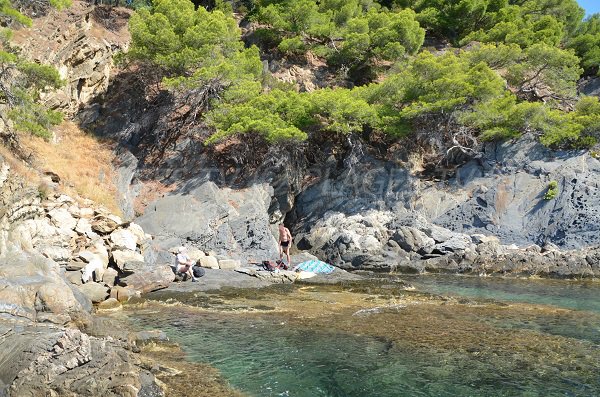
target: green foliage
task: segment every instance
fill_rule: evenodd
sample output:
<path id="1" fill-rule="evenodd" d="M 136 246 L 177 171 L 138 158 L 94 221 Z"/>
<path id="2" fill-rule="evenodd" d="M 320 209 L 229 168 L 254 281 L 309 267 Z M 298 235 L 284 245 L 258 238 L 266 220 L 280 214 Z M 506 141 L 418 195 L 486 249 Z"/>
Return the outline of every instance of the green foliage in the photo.
<path id="1" fill-rule="evenodd" d="M 507 81 L 521 97 L 533 97 L 544 100 L 557 99 L 571 99 L 576 97 L 576 85 L 582 70 L 579 66 L 579 60 L 571 50 L 565 50 L 545 44 L 535 44 L 523 50 L 516 44 L 501 44 L 485 44 L 476 46 L 466 54 L 473 64 L 484 62 L 491 67 L 502 72 Z"/>
<path id="2" fill-rule="evenodd" d="M 57 70 L 52 67 L 28 61 L 20 57 L 16 48 L 12 47 L 8 41 L 11 35 L 9 30 L 4 30 L 0 47 L 0 103 L 8 106 L 8 117 L 12 119 L 17 130 L 25 131 L 46 138 L 50 136 L 50 127 L 63 121 L 61 113 L 47 109 L 39 103 L 40 92 L 48 88 L 59 88 L 63 83 Z M 15 10 L 7 0 L 0 0 L 0 14 L 4 17 L 28 26 L 31 24 L 31 20 Z M 59 0 L 50 2 L 55 6 L 60 7 L 70 5 L 69 1 Z"/>
<path id="3" fill-rule="evenodd" d="M 0 0 L 0 20 L 3 20 L 5 23 L 14 22 L 21 24 L 25 26 L 30 27 L 32 23 L 31 19 L 27 17 L 14 8 L 9 0 Z"/>
<path id="4" fill-rule="evenodd" d="M 550 200 L 555 199 L 559 192 L 558 183 L 558 182 L 554 180 L 552 180 L 548 185 L 547 190 L 543 198 L 546 200 Z"/>
<path id="5" fill-rule="evenodd" d="M 296 0 L 268 1 L 264 0 L 258 2 L 259 7 L 252 19 L 269 26 L 280 35 L 279 49 L 285 53 L 297 54 L 311 50 L 315 53 L 325 57 L 332 66 L 358 69 L 373 66 L 380 61 L 391 61 L 398 60 L 406 54 L 416 54 L 424 40 L 424 31 L 415 19 L 415 14 L 411 9 L 392 12 L 382 8 L 376 2 L 365 0 L 352 0 L 348 1 L 332 0 L 317 1 L 313 0 Z"/>
<path id="6" fill-rule="evenodd" d="M 255 34 L 265 46 L 296 55 L 310 51 L 327 59 L 330 66 L 366 74 L 382 65 L 392 66 L 383 82 L 351 89 L 322 89 L 307 93 L 295 92 L 264 74 L 257 47 L 245 48 L 240 38 L 241 33 L 227 3 L 218 1 L 212 11 L 194 5 L 190 0 L 155 0 L 150 8 L 138 10 L 130 20 L 132 44 L 127 57 L 134 61 L 148 63 L 160 71 L 167 86 L 192 90 L 214 89 L 219 92 L 204 120 L 216 131 L 206 143 L 213 143 L 228 137 L 256 134 L 268 142 L 297 141 L 322 133 L 335 136 L 375 129 L 397 139 L 416 131 L 424 134 L 434 127 L 450 135 L 460 129 L 482 140 L 510 139 L 528 131 L 539 134 L 541 143 L 549 146 L 586 147 L 595 144 L 600 127 L 600 106 L 597 98 L 582 98 L 571 113 L 558 110 L 557 104 L 576 99 L 576 83 L 582 71 L 574 51 L 594 59 L 593 44 L 581 44 L 587 36 L 597 34 L 592 20 L 578 28 L 583 13 L 574 0 L 396 0 L 391 11 L 373 0 L 256 0 L 249 18 L 262 24 Z M 435 33 L 464 43 L 475 38 L 484 42 L 470 46 L 469 50 L 435 55 L 428 52 L 418 53 L 425 37 L 417 19 Z M 571 37 L 568 50 L 559 47 L 567 35 Z"/>
<path id="7" fill-rule="evenodd" d="M 307 48 L 306 46 L 300 37 L 294 37 L 290 38 L 282 39 L 278 46 L 279 50 L 285 53 L 292 54 L 300 54 L 306 52 Z"/>
<path id="8" fill-rule="evenodd" d="M 491 27 L 498 18 L 497 14 L 502 7 L 506 7 L 505 1 L 471 0 L 455 0 L 451 1 L 441 0 L 407 0 L 395 2 L 401 6 L 409 7 L 418 12 L 417 18 L 422 25 L 434 33 L 448 38 L 452 41 L 456 41 L 470 32 Z"/>
<path id="9" fill-rule="evenodd" d="M 536 96 L 542 99 L 555 96 L 562 98 L 574 98 L 576 94 L 576 83 L 582 71 L 579 65 L 579 60 L 575 54 L 569 50 L 564 50 L 544 44 L 535 44 L 524 50 L 522 58 L 510 68 L 508 76 L 508 81 L 519 88 L 520 92 L 529 92 L 538 91 Z M 539 92 L 545 89 L 549 92 L 541 93 Z"/>
<path id="10" fill-rule="evenodd" d="M 39 104 L 39 93 L 46 88 L 57 88 L 64 84 L 55 68 L 26 61 L 13 54 L 0 50 L 0 75 L 10 77 L 2 80 L 0 86 L 0 102 L 8 105 L 10 110 L 8 114 L 18 130 L 29 132 L 39 136 L 46 137 L 50 136 L 49 128 L 53 125 L 59 124 L 62 120 L 62 115 L 58 112 L 46 109 L 43 105 Z"/>
<path id="11" fill-rule="evenodd" d="M 132 15 L 130 22 L 130 31 L 132 35 L 132 45 L 126 56 L 133 61 L 147 62 L 159 68 L 168 85 L 172 87 L 181 86 L 188 88 L 205 84 L 218 84 L 220 88 L 226 88 L 246 80 L 258 80 L 262 73 L 262 64 L 256 47 L 245 49 L 240 39 L 241 33 L 233 16 L 217 9 L 210 12 L 202 7 L 196 8 L 190 0 L 154 0 L 151 9 L 142 9 Z"/>
<path id="12" fill-rule="evenodd" d="M 351 90 L 343 89 L 324 89 L 309 93 L 298 93 L 294 91 L 277 89 L 261 95 L 257 92 L 255 97 L 242 103 L 230 104 L 223 104 L 207 114 L 207 123 L 216 128 L 217 132 L 209 139 L 207 143 L 213 143 L 230 136 L 254 133 L 263 136 L 265 140 L 272 143 L 288 140 L 303 140 L 307 138 L 310 131 L 323 131 L 339 134 L 348 134 L 362 130 L 365 125 L 375 125 L 377 121 L 377 113 L 367 102 L 358 98 Z"/>
<path id="13" fill-rule="evenodd" d="M 132 37 L 132 44 L 128 55 L 131 59 L 149 61 L 164 69 L 167 74 L 184 74 L 202 64 L 204 59 L 211 56 L 214 52 L 224 56 L 237 52 L 243 48 L 240 39 L 240 32 L 234 19 L 230 16 L 226 16 L 220 11 L 209 12 L 200 6 L 196 11 L 193 3 L 188 0 L 155 0 L 151 9 L 143 9 L 133 14 L 130 20 L 130 30 Z"/>
<path id="14" fill-rule="evenodd" d="M 539 140 L 547 146 L 562 146 L 580 148 L 591 147 L 597 143 L 600 129 L 600 104 L 597 97 L 582 97 L 576 105 L 574 111 L 567 113 L 556 110 L 549 110 L 536 119 L 535 127 L 544 133 Z"/>
<path id="15" fill-rule="evenodd" d="M 569 48 L 574 49 L 576 53 L 581 59 L 581 63 L 584 69 L 589 70 L 598 71 L 600 64 L 600 14 L 595 14 L 582 23 L 572 37 L 567 42 Z"/>
<path id="16" fill-rule="evenodd" d="M 563 38 L 575 30 L 583 17 L 584 12 L 575 0 L 414 0 L 395 0 L 396 4 L 401 7 L 410 7 L 418 13 L 417 18 L 422 25 L 437 35 L 448 38 L 452 42 L 465 44 L 472 41 L 513 43 L 525 47 L 538 43 L 545 43 L 549 45 L 558 45 Z"/>
<path id="17" fill-rule="evenodd" d="M 434 116 L 451 117 L 453 113 L 465 111 L 480 103 L 489 101 L 502 96 L 505 90 L 503 81 L 500 76 L 483 63 L 472 64 L 467 56 L 448 53 L 438 56 L 425 52 L 420 54 L 406 67 L 400 72 L 389 76 L 382 84 L 370 86 L 365 92 L 366 98 L 378 106 L 384 131 L 393 135 L 401 135 L 406 133 L 406 124 L 413 121 L 418 124 L 418 118 Z"/>
<path id="18" fill-rule="evenodd" d="M 522 47 L 526 47 L 538 43 L 543 43 L 552 46 L 557 46 L 560 42 L 565 33 L 563 28 L 563 24 L 551 15 L 546 15 L 538 19 L 532 21 L 531 18 L 518 18 L 514 20 L 504 21 L 498 23 L 488 30 L 481 30 L 471 33 L 461 40 L 462 45 L 471 41 L 490 42 L 501 42 L 509 44 L 516 44 Z"/>
<path id="19" fill-rule="evenodd" d="M 569 148 L 585 148 L 593 146 L 597 143 L 600 126 L 600 104 L 597 97 L 582 97 L 575 106 L 575 110 L 571 112 L 564 112 L 550 107 L 540 102 L 517 102 L 517 98 L 512 94 L 507 92 L 503 97 L 479 104 L 473 108 L 473 112 L 461 114 L 460 123 L 477 128 L 481 132 L 483 140 L 502 140 L 517 137 L 523 132 L 528 131 L 540 133 L 540 142 L 547 146 L 559 146 Z"/>
<path id="20" fill-rule="evenodd" d="M 69 7 L 72 5 L 72 0 L 49 0 L 51 6 L 59 10 Z"/>
<path id="21" fill-rule="evenodd" d="M 505 92 L 503 96 L 495 98 L 489 101 L 479 103 L 474 106 L 471 112 L 465 112 L 461 114 L 459 119 L 462 124 L 477 128 L 480 132 L 483 140 L 503 140 L 513 138 L 520 136 L 523 131 L 530 128 L 530 121 L 539 114 L 540 109 L 543 105 L 539 103 L 522 102 L 518 103 L 515 95 L 509 92 Z"/>

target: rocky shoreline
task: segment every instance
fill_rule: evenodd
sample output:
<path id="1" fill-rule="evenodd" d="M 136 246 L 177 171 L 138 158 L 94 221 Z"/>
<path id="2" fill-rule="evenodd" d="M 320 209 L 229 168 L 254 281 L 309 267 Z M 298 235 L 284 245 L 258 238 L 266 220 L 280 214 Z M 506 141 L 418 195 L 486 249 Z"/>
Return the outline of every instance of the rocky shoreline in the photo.
<path id="1" fill-rule="evenodd" d="M 1 167 L 0 199 L 2 203 L 0 243 L 0 347 L 0 363 L 14 363 L 0 366 L 0 395 L 17 396 L 28 394 L 95 396 L 159 396 L 165 393 L 164 387 L 137 353 L 148 337 L 114 330 L 114 326 L 103 321 L 94 312 L 119 310 L 121 303 L 155 290 L 164 289 L 175 293 L 213 290 L 227 288 L 259 288 L 278 283 L 293 283 L 298 276 L 293 272 L 271 273 L 246 264 L 243 252 L 236 252 L 237 260 L 224 255 L 224 251 L 207 253 L 191 243 L 190 255 L 208 270 L 200 283 L 173 283 L 175 276 L 171 267 L 174 256 L 164 249 L 165 240 L 157 241 L 134 222 L 126 221 L 89 201 L 79 200 L 60 194 L 42 197 L 4 162 Z M 562 251 L 550 244 L 543 247 L 532 245 L 524 249 L 500 244 L 499 239 L 481 234 L 467 235 L 429 224 L 394 225 L 377 213 L 366 212 L 349 220 L 344 217 L 324 217 L 325 230 L 318 222 L 311 235 L 301 235 L 299 245 L 309 242 L 314 248 L 310 250 L 339 267 L 333 274 L 302 281 L 309 283 L 336 283 L 363 278 L 346 270 L 362 270 L 413 273 L 472 273 L 480 275 L 529 276 L 572 278 L 600 276 L 600 250 L 596 248 L 574 251 Z M 274 237 L 257 254 L 274 251 Z M 305 253 L 293 257 L 294 263 L 315 257 Z M 171 237 L 170 244 L 180 244 L 186 241 Z M 379 245 L 386 235 L 388 239 L 384 246 Z"/>

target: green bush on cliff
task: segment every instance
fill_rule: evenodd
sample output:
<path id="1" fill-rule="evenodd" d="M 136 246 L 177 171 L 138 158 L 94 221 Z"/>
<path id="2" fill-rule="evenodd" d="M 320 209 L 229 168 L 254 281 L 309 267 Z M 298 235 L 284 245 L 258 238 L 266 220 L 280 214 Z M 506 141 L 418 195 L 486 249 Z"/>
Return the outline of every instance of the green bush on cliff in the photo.
<path id="1" fill-rule="evenodd" d="M 559 192 L 558 183 L 558 182 L 554 180 L 552 180 L 548 185 L 547 190 L 543 198 L 546 200 L 550 200 L 555 199 Z"/>
<path id="2" fill-rule="evenodd" d="M 565 50 L 545 44 L 535 44 L 523 50 L 516 44 L 501 44 L 483 44 L 475 45 L 464 54 L 473 65 L 483 61 L 501 74 L 520 97 L 526 99 L 533 98 L 546 101 L 572 99 L 576 97 L 576 88 L 577 82 L 583 70 L 579 67 L 579 60 L 572 50 Z"/>
<path id="3" fill-rule="evenodd" d="M 509 90 L 500 75 L 489 67 L 488 63 L 504 67 L 509 63 L 513 65 L 523 52 L 517 47 L 516 58 L 512 58 L 514 47 L 485 46 L 485 51 L 476 52 L 446 53 L 438 56 L 425 52 L 402 64 L 381 83 L 353 89 L 327 89 L 306 93 L 277 90 L 262 94 L 260 83 L 254 83 L 253 89 L 246 89 L 227 98 L 207 115 L 207 120 L 217 131 L 209 140 L 214 142 L 232 135 L 258 133 L 270 142 L 292 139 L 303 140 L 311 132 L 320 131 L 346 134 L 360 131 L 365 127 L 382 131 L 391 137 L 402 137 L 414 132 L 426 132 L 433 124 L 449 133 L 466 127 L 470 134 L 484 140 L 499 140 L 517 137 L 528 131 L 539 133 L 541 142 L 549 146 L 583 147 L 592 145 L 596 140 L 595 132 L 600 124 L 600 106 L 597 98 L 585 97 L 578 102 L 573 112 L 563 112 L 541 102 L 530 102 L 521 100 Z M 491 60 L 490 55 L 497 47 L 496 60 Z M 549 78 L 554 78 L 562 74 L 551 74 Z M 576 64 L 567 66 L 577 69 Z M 538 50 L 534 45 L 532 51 Z"/>
<path id="4" fill-rule="evenodd" d="M 479 103 L 474 106 L 471 112 L 466 112 L 460 115 L 460 120 L 462 124 L 471 126 L 479 129 L 483 140 L 501 140 L 513 138 L 520 136 L 522 132 L 527 130 L 530 126 L 531 120 L 539 115 L 540 109 L 543 105 L 540 103 L 522 102 L 518 102 L 516 96 L 510 92 L 506 92 L 502 95 L 489 101 Z"/>
<path id="5" fill-rule="evenodd" d="M 126 56 L 131 60 L 149 63 L 160 72 L 171 86 L 183 86 L 187 88 L 209 85 L 218 91 L 246 80 L 258 80 L 262 73 L 262 65 L 256 47 L 245 48 L 240 39 L 241 33 L 233 16 L 217 9 L 210 12 L 201 6 L 196 9 L 191 0 L 154 0 L 151 8 L 140 10 L 133 14 L 129 23 L 132 40 L 130 49 Z"/>
<path id="6" fill-rule="evenodd" d="M 504 95 L 505 85 L 501 77 L 484 63 L 472 64 L 466 56 L 458 56 L 451 52 L 436 56 L 424 51 L 400 71 L 389 76 L 383 83 L 371 86 L 364 92 L 370 102 L 377 106 L 381 119 L 381 124 L 384 131 L 393 135 L 402 135 L 406 133 L 408 123 L 417 129 L 426 120 L 438 119 L 443 125 L 451 122 L 462 112 L 472 111 L 477 104 L 493 100 Z"/>
<path id="7" fill-rule="evenodd" d="M 415 54 L 423 44 L 425 32 L 419 25 L 412 10 L 403 10 L 389 11 L 373 1 L 355 0 L 326 0 L 322 1 L 310 0 L 285 0 L 281 1 L 259 0 L 257 10 L 252 17 L 256 21 L 268 26 L 280 35 L 280 43 L 278 47 L 282 52 L 297 54 L 310 50 L 326 58 L 330 65 L 354 73 L 357 80 L 364 80 L 370 69 L 384 61 L 394 61 L 408 54 Z"/>
<path id="8" fill-rule="evenodd" d="M 255 97 L 243 103 L 229 103 L 223 104 L 207 114 L 207 123 L 216 128 L 216 132 L 207 142 L 212 143 L 232 135 L 240 135 L 252 133 L 261 135 L 267 141 L 272 143 L 288 140 L 306 140 L 310 131 L 320 131 L 338 134 L 347 134 L 359 131 L 366 125 L 375 125 L 378 121 L 376 110 L 365 101 L 359 98 L 349 89 L 324 89 L 309 93 L 299 93 L 295 91 L 276 89 L 264 94 L 257 92 Z"/>
<path id="9" fill-rule="evenodd" d="M 547 110 L 546 113 L 537 118 L 535 126 L 539 130 L 544 132 L 539 141 L 548 146 L 559 146 L 581 148 L 591 147 L 597 143 L 600 132 L 600 103 L 598 97 L 583 97 L 575 104 L 575 110 L 571 112 L 562 112 L 558 110 Z"/>
<path id="10" fill-rule="evenodd" d="M 9 29 L 3 29 L 0 41 L 0 103 L 8 107 L 8 117 L 13 121 L 16 129 L 44 137 L 50 137 L 50 127 L 62 122 L 62 115 L 58 112 L 46 109 L 39 101 L 41 92 L 48 88 L 59 88 L 63 83 L 57 70 L 52 67 L 28 61 L 21 57 L 17 48 L 13 47 L 9 41 L 12 33 Z M 8 0 L 0 0 L 0 16 L 6 20 L 30 26 L 31 20 L 16 10 Z M 58 7 L 64 2 L 55 2 Z"/>
<path id="11" fill-rule="evenodd" d="M 582 66 L 588 71 L 597 73 L 600 65 L 600 14 L 595 14 L 581 24 L 577 30 L 567 42 L 568 47 L 574 49 L 577 54 L 581 59 Z"/>
<path id="12" fill-rule="evenodd" d="M 393 0 L 394 4 L 399 7 L 407 7 L 417 11 L 417 20 L 429 31 L 438 36 L 445 37 L 455 44 L 459 43 L 463 45 L 471 41 L 514 43 L 522 47 L 526 47 L 538 43 L 544 43 L 554 46 L 558 45 L 564 37 L 574 31 L 577 27 L 584 15 L 584 11 L 575 0 L 475 0 Z"/>

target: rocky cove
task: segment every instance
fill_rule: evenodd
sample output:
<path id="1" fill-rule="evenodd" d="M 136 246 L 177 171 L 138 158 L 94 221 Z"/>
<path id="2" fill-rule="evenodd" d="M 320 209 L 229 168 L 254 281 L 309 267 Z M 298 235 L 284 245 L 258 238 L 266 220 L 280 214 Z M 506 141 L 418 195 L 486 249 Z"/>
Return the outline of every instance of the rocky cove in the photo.
<path id="1" fill-rule="evenodd" d="M 274 147 L 236 138 L 212 147 L 203 143 L 210 133 L 194 112 L 205 99 L 164 89 L 148 90 L 145 72 L 114 64 L 113 57 L 130 46 L 126 23 L 132 12 L 123 8 L 97 8 L 77 0 L 71 8 L 35 19 L 31 34 L 19 30 L 15 39 L 29 59 L 53 63 L 67 83 L 61 90 L 43 93 L 42 99 L 85 130 L 111 144 L 119 211 L 111 211 L 89 200 L 62 193 L 63 177 L 51 169 L 40 169 L 44 186 L 21 174 L 15 160 L 4 155 L 0 169 L 0 395 L 107 396 L 277 395 L 304 396 L 493 395 L 595 395 L 600 389 L 597 378 L 599 310 L 565 302 L 597 298 L 600 269 L 600 161 L 595 151 L 549 149 L 532 132 L 509 141 L 484 143 L 478 155 L 436 174 L 423 169 L 424 153 L 401 147 L 385 148 L 359 134 L 333 142 L 317 140 Z M 316 257 L 337 267 L 333 275 L 299 281 L 293 272 L 258 272 L 250 263 L 278 257 L 277 223 L 284 223 L 294 234 L 293 263 Z M 322 67 L 292 65 L 265 57 L 263 66 L 279 79 L 302 87 L 326 86 Z M 208 270 L 200 283 L 175 283 L 173 249 L 187 245 L 191 257 Z M 504 295 L 480 296 L 508 284 L 523 294 L 531 288 L 531 299 Z M 581 81 L 580 92 L 596 96 L 597 77 Z M 550 182 L 557 182 L 558 195 L 546 200 Z M 545 301 L 543 290 L 556 291 L 557 300 Z M 481 281 L 475 296 L 464 292 Z M 559 293 L 574 285 L 575 297 Z M 12 125 L 3 114 L 2 133 Z M 271 358 L 273 349 L 280 351 L 282 359 Z M 93 279 L 83 283 L 86 267 Z"/>

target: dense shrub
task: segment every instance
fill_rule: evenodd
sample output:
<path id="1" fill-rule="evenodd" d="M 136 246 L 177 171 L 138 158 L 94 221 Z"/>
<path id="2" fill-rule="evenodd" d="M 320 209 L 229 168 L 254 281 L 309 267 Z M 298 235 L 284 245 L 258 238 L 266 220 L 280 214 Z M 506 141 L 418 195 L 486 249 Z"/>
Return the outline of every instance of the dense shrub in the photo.
<path id="1" fill-rule="evenodd" d="M 284 52 L 298 56 L 310 50 L 324 56 L 331 66 L 343 68 L 372 68 L 385 63 L 387 73 L 377 75 L 378 82 L 351 89 L 322 89 L 303 94 L 276 84 L 265 73 L 256 47 L 245 48 L 230 5 L 220 2 L 210 11 L 187 0 L 154 0 L 152 7 L 138 11 L 131 19 L 132 45 L 127 57 L 136 62 L 148 63 L 161 72 L 167 86 L 193 90 L 217 86 L 210 109 L 205 113 L 205 121 L 216 130 L 209 143 L 235 135 L 257 134 L 269 142 L 301 140 L 318 133 L 340 135 L 366 131 L 381 132 L 392 138 L 400 138 L 416 132 L 422 136 L 436 128 L 451 138 L 468 137 L 474 146 L 480 140 L 510 139 L 526 132 L 536 133 L 547 146 L 586 147 L 596 143 L 600 111 L 597 97 L 577 99 L 576 83 L 582 71 L 575 53 L 558 45 L 569 37 L 579 37 L 582 12 L 574 0 L 460 0 L 445 2 L 434 0 L 385 1 L 387 8 L 372 0 L 299 0 L 259 0 L 243 5 L 251 11 L 248 18 L 261 23 L 257 33 Z M 426 51 L 418 53 L 424 34 L 417 18 L 432 31 L 459 41 L 474 38 L 491 42 L 472 44 L 464 50 L 450 50 L 434 54 Z M 593 22 L 588 21 L 588 30 L 593 31 Z M 520 39 L 510 39 L 516 33 Z M 564 111 L 570 105 L 574 111 Z"/>

